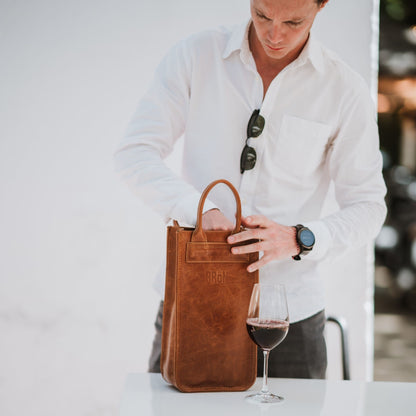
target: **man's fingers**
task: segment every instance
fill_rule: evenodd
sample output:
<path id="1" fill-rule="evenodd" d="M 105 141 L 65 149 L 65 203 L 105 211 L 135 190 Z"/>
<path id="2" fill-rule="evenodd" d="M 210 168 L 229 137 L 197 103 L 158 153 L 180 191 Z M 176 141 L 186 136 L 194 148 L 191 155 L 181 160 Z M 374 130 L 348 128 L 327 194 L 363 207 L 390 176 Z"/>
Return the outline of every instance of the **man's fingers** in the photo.
<path id="1" fill-rule="evenodd" d="M 260 241 L 254 243 L 235 247 L 234 246 L 231 250 L 233 254 L 242 254 L 258 252 L 267 250 L 269 245 L 266 242 Z"/>
<path id="2" fill-rule="evenodd" d="M 296 244 L 293 227 L 285 226 L 279 224 L 261 215 L 252 215 L 241 220 L 246 229 L 239 233 L 229 236 L 227 240 L 229 244 L 233 244 L 231 251 L 234 255 L 259 252 L 263 252 L 263 257 L 258 261 L 249 266 L 247 270 L 255 271 L 262 267 L 266 264 L 273 260 L 283 259 L 288 258 L 298 251 Z"/>
<path id="3" fill-rule="evenodd" d="M 267 256 L 264 256 L 254 263 L 250 264 L 247 268 L 247 271 L 251 273 L 256 271 L 257 270 L 258 270 L 266 264 L 270 262 L 270 259 L 267 258 Z"/>
<path id="4" fill-rule="evenodd" d="M 234 229 L 234 225 L 217 209 L 213 209 L 204 213 L 202 217 L 202 228 L 205 230 L 230 230 L 230 231 Z"/>
<path id="5" fill-rule="evenodd" d="M 262 240 L 264 236 L 264 232 L 267 226 L 270 225 L 270 220 L 263 216 L 259 215 L 255 215 L 243 218 L 242 217 L 242 222 L 243 226 L 247 227 L 248 229 L 239 233 L 231 235 L 227 240 L 230 243 L 237 243 L 247 241 L 253 239 L 258 239 Z"/>
<path id="6" fill-rule="evenodd" d="M 228 243 L 236 243 L 248 240 L 250 239 L 249 235 L 247 235 L 248 231 L 243 231 L 232 235 L 227 238 Z"/>
<path id="7" fill-rule="evenodd" d="M 214 224 L 210 229 L 210 230 L 221 231 L 229 231 L 233 229 L 233 225 L 231 224 Z"/>
<path id="8" fill-rule="evenodd" d="M 242 224 L 247 227 L 249 228 L 260 227 L 267 227 L 271 222 L 267 217 L 260 215 L 251 215 L 253 216 L 243 217 L 242 220 Z"/>
<path id="9" fill-rule="evenodd" d="M 255 228 L 256 229 L 251 229 L 234 234 L 228 237 L 227 241 L 232 244 L 246 241 L 256 239 L 262 240 L 264 236 L 264 230 Z"/>

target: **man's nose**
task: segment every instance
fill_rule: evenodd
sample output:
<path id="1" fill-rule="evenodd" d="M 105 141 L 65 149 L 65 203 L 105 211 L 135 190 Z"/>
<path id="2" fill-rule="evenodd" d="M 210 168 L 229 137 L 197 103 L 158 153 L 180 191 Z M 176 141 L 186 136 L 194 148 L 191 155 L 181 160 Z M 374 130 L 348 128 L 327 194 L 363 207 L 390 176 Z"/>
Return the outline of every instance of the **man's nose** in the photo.
<path id="1" fill-rule="evenodd" d="M 272 24 L 269 30 L 268 37 L 269 37 L 269 41 L 276 45 L 282 42 L 282 41 L 284 37 L 284 29 L 283 29 L 281 24 Z"/>

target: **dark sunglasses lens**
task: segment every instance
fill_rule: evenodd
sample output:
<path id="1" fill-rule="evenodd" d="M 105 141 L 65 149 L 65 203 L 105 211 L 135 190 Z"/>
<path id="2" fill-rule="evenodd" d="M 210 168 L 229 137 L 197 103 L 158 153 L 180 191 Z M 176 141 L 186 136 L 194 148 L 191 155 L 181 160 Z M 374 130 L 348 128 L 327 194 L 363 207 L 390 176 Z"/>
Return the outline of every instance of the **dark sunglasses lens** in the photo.
<path id="1" fill-rule="evenodd" d="M 263 130 L 265 125 L 265 121 L 264 117 L 259 114 L 259 110 L 255 110 L 252 115 L 249 121 L 247 131 L 247 137 L 257 137 L 261 134 Z"/>
<path id="2" fill-rule="evenodd" d="M 249 170 L 253 169 L 256 163 L 256 153 L 255 149 L 246 145 L 243 150 L 240 160 L 240 169 L 242 174 L 245 170 Z"/>

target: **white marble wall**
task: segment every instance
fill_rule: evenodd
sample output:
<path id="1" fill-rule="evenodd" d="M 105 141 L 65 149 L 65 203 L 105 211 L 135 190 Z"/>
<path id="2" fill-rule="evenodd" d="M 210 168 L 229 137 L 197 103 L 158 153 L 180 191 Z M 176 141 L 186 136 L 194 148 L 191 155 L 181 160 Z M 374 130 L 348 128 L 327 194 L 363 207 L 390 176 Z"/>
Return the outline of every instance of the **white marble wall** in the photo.
<path id="1" fill-rule="evenodd" d="M 133 0 L 92 0 L 88 1 L 38 0 L 31 2 L 17 0 L 0 4 L 0 115 L 0 196 L 0 415 L 29 414 L 34 416 L 65 415 L 115 415 L 126 373 L 146 370 L 158 298 L 151 288 L 151 282 L 164 247 L 164 225 L 158 217 L 134 198 L 115 176 L 112 169 L 112 152 L 140 96 L 144 92 L 159 59 L 174 41 L 201 28 L 240 21 L 248 15 L 248 1 L 234 0 L 221 1 L 155 0 L 148 2 Z M 348 34 L 337 30 L 349 15 L 356 22 L 358 16 L 366 22 L 373 1 L 353 0 L 346 5 L 335 2 L 329 6 L 327 16 L 320 16 L 323 31 L 337 32 L 329 38 L 358 69 L 369 70 L 368 34 L 355 23 L 354 36 L 363 40 L 350 49 Z M 356 378 L 368 377 L 361 369 L 363 361 L 362 350 L 356 356 Z M 362 266 L 353 272 L 357 279 L 364 282 L 368 275 Z M 339 296 L 335 287 L 330 293 L 334 306 Z M 364 294 L 362 286 L 357 307 L 362 309 Z M 351 319 L 359 319 L 360 312 L 354 312 Z"/>

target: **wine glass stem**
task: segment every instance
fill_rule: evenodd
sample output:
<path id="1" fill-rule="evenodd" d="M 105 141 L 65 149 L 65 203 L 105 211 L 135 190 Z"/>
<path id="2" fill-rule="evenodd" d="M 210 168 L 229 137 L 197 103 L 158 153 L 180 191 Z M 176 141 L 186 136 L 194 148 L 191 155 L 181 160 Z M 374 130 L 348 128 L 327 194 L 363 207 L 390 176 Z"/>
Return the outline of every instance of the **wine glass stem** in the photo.
<path id="1" fill-rule="evenodd" d="M 263 394 L 267 394 L 269 393 L 268 386 L 268 365 L 269 351 L 265 350 L 263 350 L 264 359 L 263 372 L 263 384 L 261 392 Z"/>

